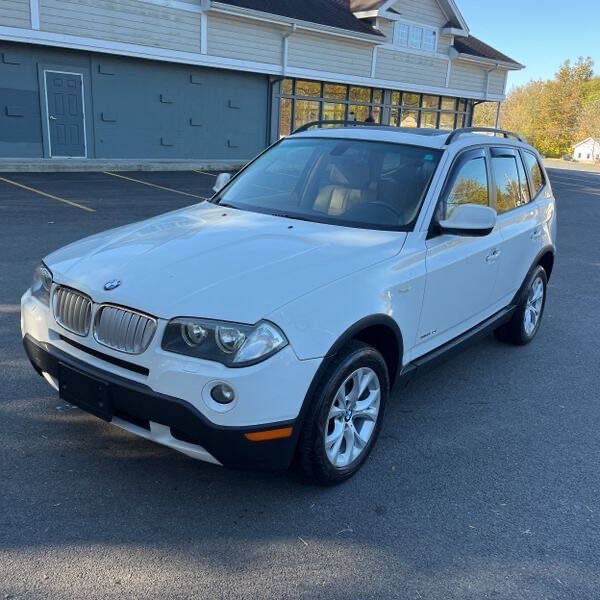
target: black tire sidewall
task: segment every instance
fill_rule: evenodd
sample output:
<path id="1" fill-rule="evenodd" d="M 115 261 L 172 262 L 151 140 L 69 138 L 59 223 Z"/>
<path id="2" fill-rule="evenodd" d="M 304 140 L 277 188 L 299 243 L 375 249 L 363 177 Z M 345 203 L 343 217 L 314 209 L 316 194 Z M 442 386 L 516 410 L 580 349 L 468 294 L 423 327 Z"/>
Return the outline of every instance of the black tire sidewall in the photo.
<path id="1" fill-rule="evenodd" d="M 382 424 L 389 393 L 389 377 L 386 364 L 380 353 L 372 347 L 362 343 L 352 343 L 346 352 L 340 354 L 336 361 L 326 373 L 315 395 L 315 403 L 308 421 L 304 426 L 308 429 L 304 432 L 310 439 L 309 447 L 305 449 L 310 452 L 310 469 L 312 473 L 321 483 L 332 484 L 340 482 L 350 477 L 357 472 L 368 457 L 378 437 Z M 329 413 L 334 396 L 343 382 L 352 372 L 361 367 L 369 367 L 376 373 L 379 379 L 381 397 L 379 412 L 375 428 L 365 449 L 355 461 L 346 467 L 342 468 L 335 468 L 330 462 L 326 454 L 324 441 Z"/>
<path id="2" fill-rule="evenodd" d="M 530 275 L 524 288 L 522 300 L 519 305 L 518 315 L 520 322 L 520 333 L 523 343 L 528 343 L 534 339 L 540 328 L 545 309 L 547 294 L 547 277 L 544 269 L 539 265 Z M 543 300 L 539 318 L 533 331 L 530 335 L 526 333 L 524 323 L 524 317 L 531 288 L 534 282 L 537 278 L 541 278 L 544 287 Z"/>

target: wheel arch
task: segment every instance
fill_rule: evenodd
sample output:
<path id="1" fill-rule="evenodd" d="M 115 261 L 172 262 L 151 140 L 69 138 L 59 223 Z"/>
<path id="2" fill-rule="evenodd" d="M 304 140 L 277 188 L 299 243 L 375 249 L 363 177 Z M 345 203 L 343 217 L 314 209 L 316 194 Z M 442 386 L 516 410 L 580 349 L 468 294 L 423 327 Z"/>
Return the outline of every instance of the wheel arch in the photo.
<path id="1" fill-rule="evenodd" d="M 386 314 L 375 314 L 363 318 L 349 327 L 341 334 L 328 351 L 315 378 L 318 379 L 319 371 L 328 364 L 329 360 L 333 357 L 349 342 L 353 340 L 361 341 L 372 346 L 381 353 L 387 365 L 390 379 L 390 388 L 392 387 L 402 367 L 402 360 L 404 349 L 404 344 L 402 334 L 396 321 Z"/>
<path id="2" fill-rule="evenodd" d="M 552 272 L 554 267 L 555 257 L 555 252 L 553 248 L 547 246 L 540 254 L 536 262 L 536 266 L 541 265 L 545 270 L 548 281 L 550 280 Z"/>

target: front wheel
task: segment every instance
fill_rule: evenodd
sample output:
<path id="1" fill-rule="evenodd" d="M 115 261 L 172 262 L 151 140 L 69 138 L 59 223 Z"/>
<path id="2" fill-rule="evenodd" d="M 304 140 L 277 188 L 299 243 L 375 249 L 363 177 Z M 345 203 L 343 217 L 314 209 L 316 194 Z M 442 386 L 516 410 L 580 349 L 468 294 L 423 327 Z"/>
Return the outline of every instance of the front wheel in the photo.
<path id="1" fill-rule="evenodd" d="M 298 450 L 300 462 L 305 472 L 312 478 L 323 484 L 334 484 L 346 480 L 357 472 L 367 458 L 378 436 L 389 392 L 389 376 L 385 361 L 377 350 L 361 342 L 352 342 L 337 356 L 322 377 L 304 424 Z"/>
<path id="2" fill-rule="evenodd" d="M 545 306 L 547 286 L 547 275 L 542 266 L 538 266 L 530 275 L 523 289 L 524 291 L 520 301 L 510 321 L 495 331 L 496 337 L 502 342 L 520 345 L 525 345 L 532 341 L 540 327 Z"/>

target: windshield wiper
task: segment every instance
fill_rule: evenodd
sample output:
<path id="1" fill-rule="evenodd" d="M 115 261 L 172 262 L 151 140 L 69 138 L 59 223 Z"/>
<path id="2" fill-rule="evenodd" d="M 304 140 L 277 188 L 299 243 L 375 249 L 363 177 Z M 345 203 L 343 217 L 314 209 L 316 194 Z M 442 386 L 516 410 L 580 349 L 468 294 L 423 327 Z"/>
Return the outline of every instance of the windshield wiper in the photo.
<path id="1" fill-rule="evenodd" d="M 268 212 L 265 214 L 270 214 L 270 215 L 278 217 L 291 219 L 296 220 L 306 221 L 310 222 L 314 222 L 314 220 L 307 217 L 292 214 L 276 212 Z"/>

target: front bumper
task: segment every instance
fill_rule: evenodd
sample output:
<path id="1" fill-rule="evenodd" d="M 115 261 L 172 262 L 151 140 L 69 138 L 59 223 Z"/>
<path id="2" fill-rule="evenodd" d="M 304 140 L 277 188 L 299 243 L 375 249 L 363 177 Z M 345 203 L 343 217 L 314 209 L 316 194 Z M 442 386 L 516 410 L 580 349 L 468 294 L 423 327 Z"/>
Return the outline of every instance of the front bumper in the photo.
<path id="1" fill-rule="evenodd" d="M 156 392 L 147 386 L 93 366 L 74 357 L 47 343 L 38 341 L 26 333 L 23 339 L 25 350 L 35 370 L 41 375 L 45 373 L 55 380 L 59 381 L 61 366 L 72 369 L 81 374 L 83 381 L 86 377 L 102 385 L 112 406 L 112 416 L 106 419 L 123 428 L 198 458 L 233 468 L 246 468 L 272 470 L 285 469 L 291 464 L 300 430 L 298 419 L 281 423 L 264 424 L 259 427 L 223 427 L 211 423 L 189 402 Z M 292 435 L 286 438 L 255 442 L 248 439 L 245 434 L 253 431 L 292 427 Z M 86 401 L 86 390 L 85 385 L 78 389 L 70 390 L 69 401 L 101 417 Z"/>

